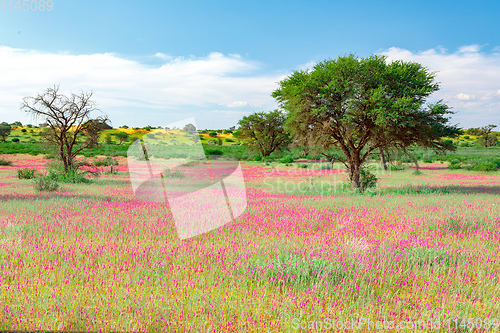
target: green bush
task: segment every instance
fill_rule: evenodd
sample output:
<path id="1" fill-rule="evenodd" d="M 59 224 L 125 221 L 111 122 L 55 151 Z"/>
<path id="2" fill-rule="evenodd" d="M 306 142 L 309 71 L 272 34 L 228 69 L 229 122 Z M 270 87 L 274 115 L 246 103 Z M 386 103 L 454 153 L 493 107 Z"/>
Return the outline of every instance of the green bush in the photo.
<path id="1" fill-rule="evenodd" d="M 21 140 L 18 138 L 13 138 L 12 141 L 13 142 L 17 143 L 18 142 Z"/>
<path id="2" fill-rule="evenodd" d="M 66 173 L 64 170 L 64 165 L 60 162 L 52 162 L 47 165 L 48 171 L 47 177 L 57 182 L 66 183 L 91 183 L 92 181 L 85 177 L 85 173 L 80 171 L 75 168 L 70 168 Z"/>
<path id="3" fill-rule="evenodd" d="M 52 192 L 56 191 L 59 187 L 59 185 L 56 180 L 50 177 L 46 176 L 41 176 L 43 177 L 38 177 L 33 180 L 34 187 L 35 191 L 40 192 Z"/>
<path id="4" fill-rule="evenodd" d="M 462 167 L 461 162 L 459 160 L 455 160 L 453 161 L 452 162 L 448 167 L 448 169 L 452 170 L 461 169 Z"/>
<path id="5" fill-rule="evenodd" d="M 390 166 L 390 170 L 393 171 L 401 171 L 406 169 L 406 166 L 402 163 L 398 162 L 394 164 L 391 164 Z"/>
<path id="6" fill-rule="evenodd" d="M 22 129 L 21 131 L 22 133 L 26 133 L 28 131 L 26 129 Z"/>
<path id="7" fill-rule="evenodd" d="M 36 169 L 34 168 L 22 168 L 17 170 L 18 178 L 19 179 L 32 179 L 37 177 L 38 173 Z"/>
<path id="8" fill-rule="evenodd" d="M 433 157 L 435 157 L 431 154 L 426 153 L 426 154 L 423 155 L 423 159 L 424 163 L 432 163 L 434 161 Z"/>
<path id="9" fill-rule="evenodd" d="M 367 189 L 373 189 L 377 187 L 378 177 L 370 171 L 373 171 L 373 167 L 366 167 L 361 169 L 360 173 L 361 183 L 361 187 L 364 192 Z"/>
<path id="10" fill-rule="evenodd" d="M 212 137 L 216 137 L 217 136 L 217 132 L 212 131 L 212 132 L 209 133 L 209 136 Z"/>
<path id="11" fill-rule="evenodd" d="M 497 164 L 491 161 L 483 161 L 481 162 L 473 168 L 473 170 L 478 171 L 496 171 L 497 169 Z"/>
<path id="12" fill-rule="evenodd" d="M 12 165 L 12 161 L 7 160 L 3 158 L 0 158 L 0 166 L 8 166 Z"/>
<path id="13" fill-rule="evenodd" d="M 226 138 L 225 141 L 226 142 L 230 142 L 228 143 L 234 142 L 236 141 L 230 138 Z"/>
<path id="14" fill-rule="evenodd" d="M 223 152 L 221 150 L 217 149 L 212 149 L 214 150 L 208 150 L 206 151 L 207 155 L 223 155 Z"/>
<path id="15" fill-rule="evenodd" d="M 109 156 L 103 159 L 95 158 L 93 161 L 94 166 L 100 167 L 103 166 L 115 166 L 119 164 L 115 159 Z"/>
<path id="16" fill-rule="evenodd" d="M 170 168 L 166 167 L 163 171 L 163 174 L 165 178 L 174 178 L 181 179 L 185 177 L 185 176 L 181 171 L 177 169 L 174 171 L 173 172 Z"/>
<path id="17" fill-rule="evenodd" d="M 289 163 L 293 163 L 294 161 L 293 157 L 289 156 L 284 157 L 281 161 L 281 163 L 285 163 L 285 164 Z"/>

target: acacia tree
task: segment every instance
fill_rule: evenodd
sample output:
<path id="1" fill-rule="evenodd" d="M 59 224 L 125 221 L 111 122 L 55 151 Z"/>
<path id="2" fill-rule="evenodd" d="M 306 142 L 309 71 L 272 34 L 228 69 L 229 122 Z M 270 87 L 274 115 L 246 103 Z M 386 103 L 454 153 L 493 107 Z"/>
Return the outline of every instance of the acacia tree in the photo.
<path id="1" fill-rule="evenodd" d="M 21 106 L 21 110 L 30 114 L 35 118 L 43 118 L 48 127 L 45 133 L 45 139 L 50 143 L 56 146 L 66 172 L 74 167 L 74 159 L 76 155 L 84 149 L 95 144 L 92 140 L 78 141 L 78 135 L 91 127 L 93 132 L 100 124 L 105 124 L 109 119 L 105 116 L 101 116 L 91 119 L 90 114 L 94 111 L 98 111 L 95 107 L 95 103 L 91 101 L 92 92 L 82 92 L 78 94 L 71 93 L 71 96 L 66 96 L 59 92 L 59 85 L 49 88 L 33 97 L 25 97 Z"/>
<path id="2" fill-rule="evenodd" d="M 6 141 L 6 138 L 10 135 L 11 131 L 11 127 L 8 123 L 4 122 L 0 123 L 0 136 L 2 139 L 2 141 Z"/>
<path id="3" fill-rule="evenodd" d="M 491 133 L 493 129 L 497 127 L 496 125 L 490 124 L 489 125 L 476 129 L 478 134 L 481 136 L 479 143 L 485 147 L 487 147 L 494 146 L 497 140 L 496 135 Z"/>
<path id="4" fill-rule="evenodd" d="M 286 126 L 294 137 L 303 137 L 313 134 L 315 145 L 326 149 L 338 147 L 344 154 L 336 159 L 346 166 L 352 187 L 362 190 L 360 177 L 362 165 L 372 153 L 380 148 L 392 147 L 399 149 L 405 149 L 413 144 L 418 144 L 439 150 L 449 148 L 440 137 L 447 135 L 451 135 L 460 131 L 454 126 L 449 126 L 446 115 L 452 113 L 447 105 L 440 101 L 434 104 L 424 105 L 427 97 L 440 88 L 434 81 L 434 75 L 418 63 L 398 61 L 388 63 L 385 56 L 374 56 L 360 59 L 353 55 L 349 55 L 333 60 L 327 60 L 317 64 L 311 71 L 296 71 L 279 83 L 279 87 L 272 94 L 283 110 L 287 111 L 288 117 Z"/>
<path id="5" fill-rule="evenodd" d="M 285 115 L 280 110 L 275 110 L 270 112 L 256 112 L 248 116 L 244 116 L 238 123 L 240 127 L 238 130 L 238 139 L 242 140 L 244 145 L 250 148 L 250 150 L 259 151 L 263 157 L 267 157 L 273 152 L 281 149 L 290 143 L 290 139 L 284 127 L 286 119 Z"/>

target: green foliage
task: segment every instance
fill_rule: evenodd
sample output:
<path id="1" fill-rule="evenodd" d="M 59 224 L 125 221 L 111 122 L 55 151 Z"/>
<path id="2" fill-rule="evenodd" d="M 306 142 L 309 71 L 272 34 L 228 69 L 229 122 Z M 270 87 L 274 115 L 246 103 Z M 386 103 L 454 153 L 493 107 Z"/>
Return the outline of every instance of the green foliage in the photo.
<path id="1" fill-rule="evenodd" d="M 48 176 L 43 176 L 41 177 L 36 177 L 33 181 L 35 191 L 40 192 L 53 192 L 59 189 L 59 185 L 57 181 L 53 178 Z"/>
<path id="2" fill-rule="evenodd" d="M 460 160 L 458 159 L 454 159 L 454 161 L 453 159 L 448 167 L 448 169 L 453 170 L 460 169 L 462 168 L 462 164 Z"/>
<path id="3" fill-rule="evenodd" d="M 13 137 L 12 142 L 16 143 L 20 141 L 20 139 L 18 138 L 14 138 Z"/>
<path id="4" fill-rule="evenodd" d="M 485 156 L 485 157 L 468 160 L 466 166 L 465 164 L 465 169 L 469 170 L 480 171 L 494 171 L 500 168 L 500 156 Z"/>
<path id="5" fill-rule="evenodd" d="M 481 161 L 480 163 L 473 168 L 473 170 L 478 171 L 496 171 L 498 167 L 497 164 L 491 161 Z"/>
<path id="6" fill-rule="evenodd" d="M 24 129 L 21 129 L 22 134 L 23 133 L 26 133 L 27 131 L 27 130 L 23 128 Z"/>
<path id="7" fill-rule="evenodd" d="M 12 161 L 8 160 L 4 158 L 0 158 L 0 166 L 10 166 L 12 165 Z"/>
<path id="8" fill-rule="evenodd" d="M 69 168 L 66 173 L 64 169 L 64 165 L 60 162 L 52 162 L 47 165 L 48 172 L 49 173 L 45 176 L 57 182 L 66 183 L 91 183 L 92 181 L 85 177 L 85 172 L 82 172 L 75 168 Z"/>
<path id="9" fill-rule="evenodd" d="M 369 167 L 366 167 L 362 168 L 360 172 L 361 188 L 363 192 L 368 189 L 373 189 L 377 187 L 378 178 L 376 177 L 377 176 L 370 171 L 373 171 L 374 169 L 373 165 Z"/>
<path id="10" fill-rule="evenodd" d="M 319 149 L 341 148 L 349 150 L 338 160 L 347 164 L 355 170 L 361 170 L 361 166 L 378 146 L 405 149 L 415 144 L 436 150 L 454 149 L 453 146 L 440 139 L 447 136 L 452 137 L 459 133 L 457 126 L 450 126 L 448 114 L 452 114 L 448 106 L 441 101 L 426 106 L 425 101 L 431 94 L 439 89 L 439 85 L 434 82 L 435 75 L 418 63 L 398 61 L 387 63 L 387 57 L 377 55 L 362 59 L 350 55 L 333 60 L 327 60 L 316 64 L 311 71 L 303 70 L 297 71 L 279 83 L 279 87 L 272 94 L 282 109 L 288 112 L 286 127 L 296 139 Z M 359 175 L 349 174 L 355 179 Z"/>
<path id="11" fill-rule="evenodd" d="M 205 152 L 207 156 L 212 155 L 223 155 L 223 151 L 219 149 L 209 149 L 211 150 L 206 150 Z"/>
<path id="12" fill-rule="evenodd" d="M 36 168 L 21 168 L 17 170 L 18 179 L 31 179 L 35 178 L 40 175 L 39 174 Z"/>
<path id="13" fill-rule="evenodd" d="M 95 158 L 93 161 L 94 166 L 100 167 L 103 166 L 115 166 L 119 164 L 117 160 L 109 156 L 103 159 Z"/>
<path id="14" fill-rule="evenodd" d="M 216 143 L 217 142 L 213 139 L 208 139 L 207 144 L 211 145 L 215 145 Z"/>
<path id="15" fill-rule="evenodd" d="M 293 163 L 294 161 L 293 157 L 291 156 L 288 156 L 284 157 L 281 161 L 281 163 Z"/>
<path id="16" fill-rule="evenodd" d="M 264 156 L 268 156 L 276 151 L 281 151 L 288 146 L 291 140 L 285 129 L 285 125 L 286 117 L 284 113 L 279 110 L 275 110 L 270 112 L 256 112 L 248 116 L 243 117 L 238 123 L 240 127 L 238 131 L 238 139 L 242 140 L 244 145 L 254 152 L 258 152 Z"/>
<path id="17" fill-rule="evenodd" d="M 129 136 L 130 137 L 128 133 L 121 131 L 120 131 L 116 133 L 115 136 L 119 141 L 119 144 L 121 144 L 126 141 L 129 140 Z"/>
<path id="18" fill-rule="evenodd" d="M 218 138 L 218 145 L 221 146 L 222 146 L 223 142 L 222 138 Z"/>
<path id="19" fill-rule="evenodd" d="M 429 153 L 427 153 L 423 155 L 423 161 L 426 163 L 432 163 L 434 160 L 434 155 Z"/>
<path id="20" fill-rule="evenodd" d="M 304 258 L 292 253 L 281 253 L 271 260 L 266 262 L 256 261 L 255 278 L 262 281 L 262 283 L 266 284 L 270 283 L 274 285 L 280 285 L 285 287 L 308 288 L 319 284 L 328 282 L 328 285 L 333 286 L 339 284 L 343 279 L 347 277 L 347 272 L 342 266 L 335 264 L 325 259 L 317 257 Z M 266 272 L 263 276 L 260 272 L 262 271 Z"/>
<path id="21" fill-rule="evenodd" d="M 180 179 L 185 178 L 185 175 L 178 169 L 177 169 L 173 171 L 170 168 L 166 167 L 163 171 L 163 175 L 165 178 Z"/>
<path id="22" fill-rule="evenodd" d="M 196 127 L 192 124 L 186 124 L 183 129 L 183 131 L 187 132 L 187 133 L 191 134 L 196 132 Z"/>
<path id="23" fill-rule="evenodd" d="M 213 131 L 209 133 L 209 136 L 212 137 L 216 137 L 217 136 L 217 132 Z"/>
<path id="24" fill-rule="evenodd" d="M 452 265 L 456 265 L 460 258 L 456 255 L 452 255 L 441 249 L 433 248 L 415 247 L 403 251 L 401 250 L 395 251 L 395 255 L 398 257 L 398 261 L 406 268 L 410 268 L 416 266 L 426 266 L 445 265 L 447 266 Z"/>
<path id="25" fill-rule="evenodd" d="M 402 163 L 399 161 L 398 161 L 395 163 L 390 165 L 390 167 L 389 167 L 391 171 L 401 171 L 406 169 L 406 166 Z"/>
<path id="26" fill-rule="evenodd" d="M 225 142 L 232 143 L 230 142 L 234 142 L 236 141 L 230 138 L 226 138 L 225 141 Z"/>
<path id="27" fill-rule="evenodd" d="M 109 145 L 110 144 L 112 144 L 112 138 L 110 134 L 107 134 L 105 137 L 105 143 Z"/>

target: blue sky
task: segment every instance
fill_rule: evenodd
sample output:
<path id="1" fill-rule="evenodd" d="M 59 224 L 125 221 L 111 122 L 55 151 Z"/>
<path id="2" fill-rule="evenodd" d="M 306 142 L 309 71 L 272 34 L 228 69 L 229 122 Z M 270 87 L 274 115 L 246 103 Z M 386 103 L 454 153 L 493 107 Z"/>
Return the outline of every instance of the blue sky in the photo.
<path id="1" fill-rule="evenodd" d="M 54 84 L 60 84 L 63 91 L 92 90 L 100 109 L 109 115 L 115 127 L 125 124 L 132 126 L 162 126 L 194 115 L 200 128 L 223 128 L 235 125 L 242 116 L 252 112 L 272 110 L 277 106 L 270 96 L 278 81 L 295 70 L 311 67 L 315 62 L 352 52 L 362 57 L 377 53 L 387 54 L 389 58 L 419 61 L 437 73 L 443 89 L 432 98 L 444 98 L 457 113 L 452 120 L 463 127 L 478 126 L 494 123 L 500 126 L 500 21 L 496 18 L 500 10 L 500 4 L 493 1 L 340 1 L 254 1 L 250 2 L 232 1 L 71 1 L 53 0 L 53 11 L 18 11 L 14 0 L 12 11 L 7 1 L 4 9 L 0 3 L 0 112 L 1 121 L 30 121 L 19 109 L 22 97 L 34 94 Z"/>

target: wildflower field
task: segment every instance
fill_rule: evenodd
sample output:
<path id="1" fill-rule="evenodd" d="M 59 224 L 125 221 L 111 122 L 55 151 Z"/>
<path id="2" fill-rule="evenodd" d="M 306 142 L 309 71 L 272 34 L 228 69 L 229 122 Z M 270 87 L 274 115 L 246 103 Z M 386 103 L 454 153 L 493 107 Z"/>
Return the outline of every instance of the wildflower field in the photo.
<path id="1" fill-rule="evenodd" d="M 182 241 L 178 238 L 168 204 L 136 202 L 129 180 L 125 158 L 119 157 L 118 173 L 97 178 L 90 184 L 63 184 L 55 193 L 36 193 L 31 180 L 17 179 L 17 168 L 32 167 L 42 171 L 49 161 L 39 156 L 4 155 L 13 165 L 0 167 L 0 330 L 199 332 L 253 332 L 326 331 L 326 327 L 311 327 L 311 323 L 334 319 L 339 322 L 356 321 L 362 318 L 373 321 L 418 321 L 440 323 L 441 331 L 491 331 L 495 322 L 500 323 L 500 173 L 445 169 L 445 164 L 422 164 L 422 175 L 414 175 L 412 169 L 379 174 L 379 189 L 362 195 L 350 193 L 340 186 L 347 176 L 342 169 L 321 170 L 311 163 L 307 168 L 242 161 L 248 201 L 247 211 L 232 223 L 202 235 Z M 414 331 L 439 331 L 429 326 Z M 360 331 L 374 331 L 365 325 Z M 376 331 L 398 331 L 389 328 Z"/>

